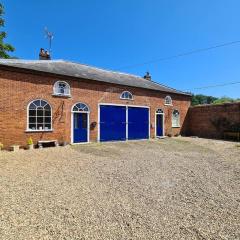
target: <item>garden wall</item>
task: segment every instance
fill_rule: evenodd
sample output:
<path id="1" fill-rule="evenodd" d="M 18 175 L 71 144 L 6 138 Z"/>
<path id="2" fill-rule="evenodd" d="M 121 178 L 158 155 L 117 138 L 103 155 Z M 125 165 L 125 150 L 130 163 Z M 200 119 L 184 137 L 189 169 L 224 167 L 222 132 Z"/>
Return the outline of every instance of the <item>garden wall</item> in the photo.
<path id="1" fill-rule="evenodd" d="M 226 103 L 219 105 L 206 105 L 190 107 L 188 111 L 187 117 L 185 123 L 184 130 L 186 135 L 191 136 L 195 136 L 207 138 L 223 138 L 224 131 L 240 131 L 240 103 Z"/>

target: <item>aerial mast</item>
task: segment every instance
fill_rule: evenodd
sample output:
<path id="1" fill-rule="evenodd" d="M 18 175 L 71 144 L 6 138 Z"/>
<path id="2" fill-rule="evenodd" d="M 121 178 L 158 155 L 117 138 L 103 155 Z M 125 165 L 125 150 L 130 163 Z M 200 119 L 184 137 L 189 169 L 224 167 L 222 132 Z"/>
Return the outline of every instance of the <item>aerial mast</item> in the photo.
<path id="1" fill-rule="evenodd" d="M 54 36 L 52 32 L 48 31 L 47 27 L 46 26 L 44 30 L 45 34 L 45 37 L 48 39 L 49 43 L 49 47 L 48 51 L 51 56 L 52 48 L 52 41 Z"/>

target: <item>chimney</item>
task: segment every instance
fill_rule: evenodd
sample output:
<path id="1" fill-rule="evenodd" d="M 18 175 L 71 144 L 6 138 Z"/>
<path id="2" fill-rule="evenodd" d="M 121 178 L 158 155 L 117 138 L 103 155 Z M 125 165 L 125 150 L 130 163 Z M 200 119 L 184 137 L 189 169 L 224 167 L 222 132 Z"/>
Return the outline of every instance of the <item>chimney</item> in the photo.
<path id="1" fill-rule="evenodd" d="M 147 80 L 151 81 L 151 76 L 149 72 L 146 72 L 146 74 L 143 78 Z"/>
<path id="2" fill-rule="evenodd" d="M 39 56 L 39 60 L 51 60 L 51 57 L 48 51 L 47 51 L 42 48 L 40 50 Z"/>

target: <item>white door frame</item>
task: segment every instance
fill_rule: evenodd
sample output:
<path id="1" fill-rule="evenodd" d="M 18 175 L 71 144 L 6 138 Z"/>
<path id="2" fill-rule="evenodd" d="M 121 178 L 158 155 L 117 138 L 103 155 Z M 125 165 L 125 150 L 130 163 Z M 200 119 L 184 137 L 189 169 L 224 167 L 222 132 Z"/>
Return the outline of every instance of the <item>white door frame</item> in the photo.
<path id="1" fill-rule="evenodd" d="M 165 119 L 165 114 L 163 113 L 159 113 L 155 112 L 155 138 L 158 138 L 166 136 L 165 135 L 164 123 Z M 162 115 L 162 122 L 163 136 L 157 136 L 157 115 Z"/>
<path id="2" fill-rule="evenodd" d="M 126 141 L 128 141 L 128 107 L 132 107 L 145 108 L 149 109 L 149 136 L 148 140 L 149 139 L 151 138 L 150 133 L 150 126 L 151 128 L 150 118 L 151 114 L 150 113 L 150 108 L 149 106 L 133 105 L 120 104 L 108 103 L 99 103 L 98 106 L 98 137 L 97 139 L 99 143 L 100 141 L 100 106 L 104 105 L 113 106 L 122 106 L 126 107 Z"/>
<path id="3" fill-rule="evenodd" d="M 71 113 L 71 144 L 85 144 L 90 142 L 90 111 L 82 111 L 76 112 L 78 111 L 73 111 L 73 107 L 78 103 L 76 103 L 72 106 Z M 83 113 L 87 114 L 87 125 L 88 123 L 87 130 L 87 140 L 86 142 L 74 143 L 74 121 L 73 123 L 74 117 L 74 113 Z"/>

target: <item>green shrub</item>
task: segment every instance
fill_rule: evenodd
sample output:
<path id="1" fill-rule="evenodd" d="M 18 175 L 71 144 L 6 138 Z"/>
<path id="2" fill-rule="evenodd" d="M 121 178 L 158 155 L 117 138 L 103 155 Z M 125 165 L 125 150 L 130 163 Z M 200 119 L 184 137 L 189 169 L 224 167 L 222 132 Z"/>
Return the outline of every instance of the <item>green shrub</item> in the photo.
<path id="1" fill-rule="evenodd" d="M 29 139 L 28 137 L 27 144 L 29 145 L 33 145 L 33 141 L 31 137 Z"/>

